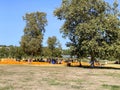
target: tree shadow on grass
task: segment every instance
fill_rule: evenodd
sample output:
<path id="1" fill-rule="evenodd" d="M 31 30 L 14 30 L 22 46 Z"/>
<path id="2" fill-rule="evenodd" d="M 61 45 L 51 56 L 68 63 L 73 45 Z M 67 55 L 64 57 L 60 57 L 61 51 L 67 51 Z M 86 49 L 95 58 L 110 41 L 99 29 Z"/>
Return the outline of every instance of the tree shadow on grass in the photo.
<path id="1" fill-rule="evenodd" d="M 120 68 L 112 67 L 107 67 L 103 66 L 105 67 L 101 66 L 90 67 L 86 66 L 88 67 L 85 66 L 81 66 L 84 68 L 97 69 L 111 69 L 120 70 Z"/>
<path id="2" fill-rule="evenodd" d="M 95 69 L 109 69 L 120 70 L 120 68 L 114 67 L 110 67 L 106 66 L 108 67 L 102 66 L 96 66 L 92 67 L 88 66 L 67 66 L 70 67 L 77 67 L 82 68 Z"/>

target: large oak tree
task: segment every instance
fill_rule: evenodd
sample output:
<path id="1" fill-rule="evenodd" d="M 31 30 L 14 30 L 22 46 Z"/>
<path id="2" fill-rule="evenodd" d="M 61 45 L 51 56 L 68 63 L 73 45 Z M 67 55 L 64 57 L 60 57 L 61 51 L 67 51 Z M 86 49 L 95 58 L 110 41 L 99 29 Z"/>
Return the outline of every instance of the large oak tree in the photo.
<path id="1" fill-rule="evenodd" d="M 81 57 L 89 56 L 91 57 L 91 61 L 95 61 L 95 57 L 104 58 L 104 59 L 107 58 L 112 55 L 115 56 L 118 54 L 118 48 L 120 45 L 120 22 L 119 13 L 118 8 L 117 10 L 118 4 L 116 0 L 113 5 L 114 6 L 110 6 L 109 3 L 108 3 L 103 0 L 63 0 L 61 6 L 54 11 L 54 15 L 58 17 L 58 19 L 63 20 L 64 20 L 64 23 L 61 29 L 60 29 L 63 34 L 64 37 L 68 37 L 70 41 L 66 44 L 73 49 L 72 51 L 75 56 L 76 54 L 78 58 Z M 116 52 L 116 54 L 115 55 L 112 53 Z"/>

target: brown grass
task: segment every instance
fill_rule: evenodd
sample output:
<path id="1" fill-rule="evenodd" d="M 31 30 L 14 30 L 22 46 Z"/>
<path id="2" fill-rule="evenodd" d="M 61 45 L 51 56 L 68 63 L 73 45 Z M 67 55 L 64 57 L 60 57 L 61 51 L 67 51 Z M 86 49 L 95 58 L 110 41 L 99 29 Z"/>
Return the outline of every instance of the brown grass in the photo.
<path id="1" fill-rule="evenodd" d="M 69 90 L 67 89 L 72 90 L 112 90 L 109 88 L 115 88 L 115 90 L 119 90 L 120 84 L 120 72 L 119 70 L 105 69 L 93 69 L 73 67 L 57 66 L 42 66 L 24 65 L 0 65 L 0 90 Z"/>

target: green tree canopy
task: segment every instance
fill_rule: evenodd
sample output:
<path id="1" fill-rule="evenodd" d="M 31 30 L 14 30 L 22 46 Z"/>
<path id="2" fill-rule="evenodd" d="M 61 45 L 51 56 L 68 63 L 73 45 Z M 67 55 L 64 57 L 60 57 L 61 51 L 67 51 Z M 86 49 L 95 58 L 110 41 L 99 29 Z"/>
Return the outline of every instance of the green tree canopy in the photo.
<path id="1" fill-rule="evenodd" d="M 42 12 L 35 12 L 31 13 L 27 13 L 23 18 L 26 22 L 26 25 L 24 29 L 24 34 L 21 39 L 21 43 L 20 41 L 21 46 L 25 53 L 28 53 L 26 54 L 34 56 L 40 54 L 41 54 L 42 44 L 42 42 L 45 30 L 45 26 L 47 25 L 46 13 Z"/>
<path id="2" fill-rule="evenodd" d="M 11 45 L 9 46 L 1 46 L 0 49 L 0 58 L 12 58 L 21 59 L 26 56 L 25 55 L 25 54 L 21 48 L 22 47 L 16 46 Z"/>
<path id="3" fill-rule="evenodd" d="M 9 55 L 9 48 L 6 48 L 6 46 L 1 46 L 0 49 L 0 58 L 7 58 Z"/>
<path id="4" fill-rule="evenodd" d="M 74 50 L 71 51 L 75 52 L 73 54 L 78 56 L 79 57 L 84 56 L 84 57 L 89 55 L 90 57 L 91 55 L 91 60 L 95 60 L 95 57 L 106 58 L 107 58 L 112 55 L 112 54 L 117 46 L 120 46 L 120 22 L 119 13 L 118 8 L 117 10 L 118 5 L 116 1 L 114 2 L 113 7 L 103 0 L 63 0 L 61 6 L 54 11 L 54 15 L 58 17 L 58 19 L 63 20 L 64 20 L 64 23 L 61 29 L 61 33 L 62 32 L 64 37 L 68 37 L 70 41 L 70 42 L 66 44 Z"/>
<path id="5" fill-rule="evenodd" d="M 48 48 L 49 48 L 51 52 L 51 56 L 55 56 L 54 57 L 62 55 L 61 54 L 61 49 L 62 51 L 61 45 L 58 41 L 56 37 L 57 36 L 51 36 L 53 37 L 48 37 L 47 44 L 48 44 Z"/>

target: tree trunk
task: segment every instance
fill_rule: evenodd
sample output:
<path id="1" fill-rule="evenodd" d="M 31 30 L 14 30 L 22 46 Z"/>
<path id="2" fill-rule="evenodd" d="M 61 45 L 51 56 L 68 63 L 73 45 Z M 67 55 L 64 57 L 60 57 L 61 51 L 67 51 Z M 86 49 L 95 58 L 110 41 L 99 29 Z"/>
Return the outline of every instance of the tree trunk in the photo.
<path id="1" fill-rule="evenodd" d="M 91 56 L 90 67 L 94 68 L 94 64 L 95 60 L 94 52 L 91 52 Z"/>
<path id="2" fill-rule="evenodd" d="M 80 67 L 82 67 L 81 60 L 80 58 L 80 62 L 78 63 L 80 63 Z"/>

